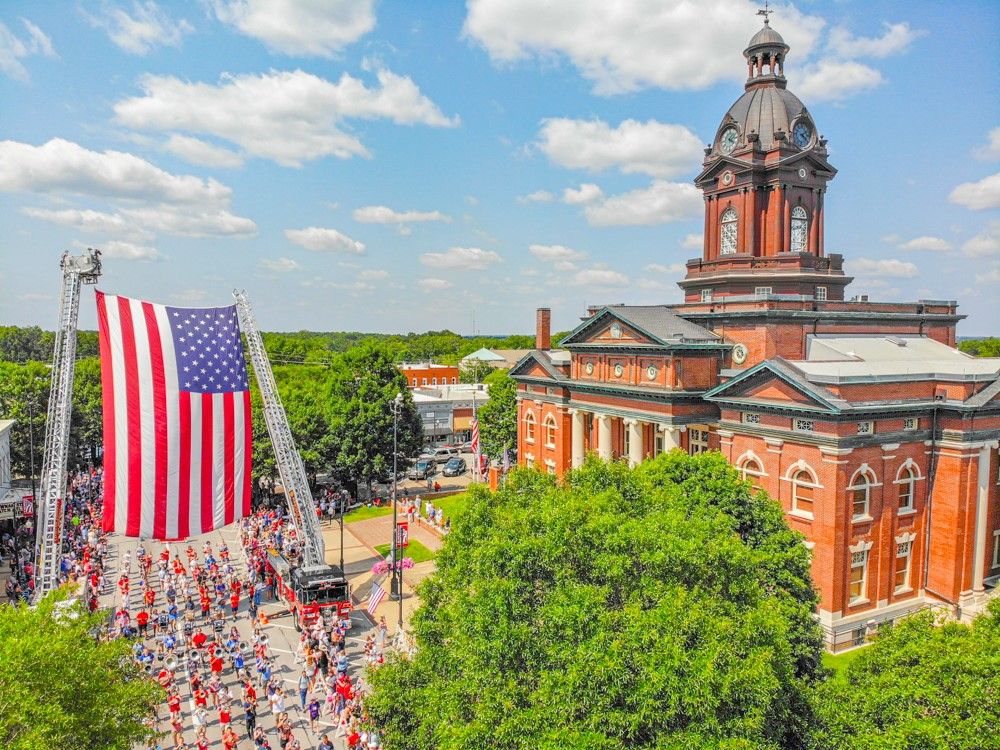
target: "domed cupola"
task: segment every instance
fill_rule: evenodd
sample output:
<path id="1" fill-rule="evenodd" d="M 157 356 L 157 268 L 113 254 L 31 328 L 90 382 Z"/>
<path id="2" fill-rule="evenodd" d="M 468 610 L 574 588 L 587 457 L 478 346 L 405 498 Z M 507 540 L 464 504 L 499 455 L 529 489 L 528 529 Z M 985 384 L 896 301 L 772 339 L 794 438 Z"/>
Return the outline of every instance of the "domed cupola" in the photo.
<path id="1" fill-rule="evenodd" d="M 791 151 L 808 149 L 817 144 L 816 128 L 804 104 L 791 92 L 787 90 L 783 67 L 789 48 L 779 33 L 772 28 L 765 16 L 764 26 L 751 39 L 743 54 L 747 61 L 748 75 L 744 93 L 727 111 L 717 131 L 715 141 L 706 154 L 710 159 L 722 156 L 759 153 L 784 148 Z"/>

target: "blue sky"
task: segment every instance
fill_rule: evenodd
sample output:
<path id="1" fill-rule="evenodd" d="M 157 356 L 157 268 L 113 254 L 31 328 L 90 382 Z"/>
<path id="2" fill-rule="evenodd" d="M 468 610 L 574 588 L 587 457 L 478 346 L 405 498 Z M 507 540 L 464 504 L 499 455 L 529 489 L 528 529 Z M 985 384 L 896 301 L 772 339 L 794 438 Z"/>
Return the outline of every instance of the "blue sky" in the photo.
<path id="1" fill-rule="evenodd" d="M 571 328 L 588 304 L 677 302 L 683 261 L 700 254 L 701 200 L 690 183 L 726 109 L 743 92 L 743 46 L 760 25 L 753 3 L 736 0 L 624 2 L 488 0 L 416 2 L 203 0 L 199 2 L 60 2 L 0 4 L 0 323 L 54 325 L 62 250 L 97 245 L 105 250 L 104 290 L 179 305 L 225 304 L 234 286 L 248 289 L 262 327 L 269 330 L 459 331 L 530 332 L 536 306 L 551 305 L 556 329 Z M 827 251 L 844 253 L 856 281 L 848 290 L 880 300 L 958 299 L 967 318 L 959 335 L 1000 334 L 996 303 L 1000 286 L 1000 12 L 997 2 L 847 2 L 776 4 L 772 24 L 792 47 L 786 68 L 789 86 L 811 110 L 839 171 L 826 200 Z M 80 325 L 95 327 L 94 307 L 88 291 Z"/>

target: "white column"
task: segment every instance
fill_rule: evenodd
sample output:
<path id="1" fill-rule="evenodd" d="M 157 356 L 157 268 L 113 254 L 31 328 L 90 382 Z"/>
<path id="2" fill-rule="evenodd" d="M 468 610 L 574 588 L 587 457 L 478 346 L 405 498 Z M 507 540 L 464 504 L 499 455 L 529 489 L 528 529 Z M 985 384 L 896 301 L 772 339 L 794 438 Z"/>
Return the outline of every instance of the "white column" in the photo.
<path id="1" fill-rule="evenodd" d="M 986 443 L 980 450 L 978 462 L 978 481 L 976 501 L 976 512 L 973 563 L 973 591 L 981 593 L 984 589 L 984 570 L 986 545 L 987 517 L 989 500 L 990 461 L 991 451 L 997 444 Z"/>
<path id="2" fill-rule="evenodd" d="M 585 413 L 577 409 L 569 409 L 572 416 L 572 441 L 571 464 L 573 468 L 577 468 L 583 465 L 585 457 L 585 452 L 584 448 L 585 442 Z"/>
<path id="3" fill-rule="evenodd" d="M 596 415 L 598 422 L 598 456 L 603 460 L 611 460 L 612 456 L 612 441 L 611 418 L 609 415 Z"/>
<path id="4" fill-rule="evenodd" d="M 678 428 L 663 424 L 659 424 L 658 428 L 661 432 L 663 436 L 663 448 L 664 452 L 668 452 L 672 450 L 680 447 L 680 431 Z"/>
<path id="5" fill-rule="evenodd" d="M 625 425 L 628 430 L 629 440 L 629 465 L 633 467 L 637 466 L 642 461 L 644 453 L 642 424 L 638 420 L 632 419 L 625 419 Z"/>

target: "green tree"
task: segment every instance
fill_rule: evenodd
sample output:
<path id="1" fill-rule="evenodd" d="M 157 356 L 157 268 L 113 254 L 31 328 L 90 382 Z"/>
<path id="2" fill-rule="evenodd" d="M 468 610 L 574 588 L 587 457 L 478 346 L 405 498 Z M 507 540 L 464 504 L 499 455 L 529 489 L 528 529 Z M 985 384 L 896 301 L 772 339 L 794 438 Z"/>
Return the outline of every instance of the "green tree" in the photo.
<path id="1" fill-rule="evenodd" d="M 535 470 L 515 470 L 496 494 L 476 485 L 436 560 L 438 569 L 419 589 L 423 604 L 412 619 L 417 649 L 412 657 L 395 657 L 371 674 L 367 711 L 383 732 L 386 746 L 404 750 L 499 750 L 527 748 L 572 748 L 578 750 L 697 748 L 752 750 L 805 747 L 811 720 L 809 694 L 818 677 L 818 624 L 800 615 L 809 611 L 808 553 L 799 535 L 771 526 L 781 510 L 765 496 L 754 497 L 747 483 L 717 455 L 660 457 L 639 470 L 591 459 L 562 482 Z M 723 503 L 712 500 L 718 490 L 728 498 Z"/>
<path id="2" fill-rule="evenodd" d="M 103 406 L 100 361 L 96 356 L 84 359 L 77 360 L 75 372 L 70 454 L 70 466 L 77 464 L 84 466 L 96 462 L 103 439 Z"/>
<path id="3" fill-rule="evenodd" d="M 958 342 L 958 348 L 962 351 L 980 357 L 1000 357 L 1000 338 L 992 337 L 981 339 L 969 339 Z"/>
<path id="4" fill-rule="evenodd" d="M 988 612 L 968 625 L 955 622 L 936 624 L 934 613 L 926 611 L 903 619 L 881 631 L 873 643 L 848 665 L 844 676 L 829 680 L 818 691 L 817 705 L 821 723 L 815 747 L 827 750 L 978 750 L 1000 746 L 1000 600 L 992 601 Z"/>
<path id="5" fill-rule="evenodd" d="M 517 408 L 516 399 L 517 383 L 506 370 L 496 370 L 488 375 L 483 381 L 489 385 L 489 400 L 477 409 L 480 429 L 480 438 L 483 452 L 493 458 L 501 457 L 504 451 L 515 448 L 517 444 Z"/>
<path id="6" fill-rule="evenodd" d="M 392 405 L 398 393 L 403 393 L 403 404 L 398 423 L 397 441 L 399 457 L 397 467 L 401 470 L 407 466 L 406 458 L 417 454 L 423 442 L 422 423 L 403 375 L 383 351 L 367 344 L 351 350 L 344 355 L 340 367 L 335 370 L 333 432 L 336 444 L 335 466 L 346 478 L 364 483 L 387 476 L 391 471 L 393 463 L 393 438 L 394 420 Z"/>
<path id="7" fill-rule="evenodd" d="M 46 416 L 49 397 L 50 377 L 49 367 L 40 362 L 30 361 L 24 364 L 0 361 L 0 418 L 17 420 L 11 434 L 11 460 L 13 476 L 28 477 L 32 463 L 31 438 L 33 433 L 34 453 L 34 465 L 36 476 L 41 472 L 45 438 Z"/>
<path id="8" fill-rule="evenodd" d="M 64 590 L 47 596 L 35 609 L 24 605 L 0 607 L 0 745 L 7 750 L 37 750 L 41 748 L 100 748 L 104 750 L 130 750 L 138 743 L 148 741 L 154 734 L 144 721 L 155 715 L 156 706 L 163 698 L 162 689 L 135 667 L 130 657 L 130 645 L 126 640 L 98 641 L 93 635 L 107 619 L 101 613 L 90 614 L 78 603 L 61 610 L 57 602 L 66 599 Z"/>

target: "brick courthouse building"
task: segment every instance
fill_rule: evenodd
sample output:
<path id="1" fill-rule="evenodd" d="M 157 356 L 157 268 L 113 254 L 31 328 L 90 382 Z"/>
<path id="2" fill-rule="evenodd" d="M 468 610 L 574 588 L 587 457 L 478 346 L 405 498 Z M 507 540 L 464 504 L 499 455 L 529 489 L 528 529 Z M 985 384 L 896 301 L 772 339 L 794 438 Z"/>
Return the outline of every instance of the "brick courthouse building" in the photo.
<path id="1" fill-rule="evenodd" d="M 588 452 L 634 464 L 667 450 L 719 450 L 751 483 L 782 503 L 790 526 L 803 533 L 813 553 L 812 573 L 820 594 L 819 615 L 829 647 L 836 650 L 861 642 L 881 623 L 930 604 L 949 604 L 965 617 L 979 610 L 1000 575 L 1000 466 L 1000 359 L 975 359 L 954 349 L 958 315 L 956 302 L 879 303 L 862 298 L 846 301 L 842 255 L 827 253 L 824 244 L 824 194 L 836 171 L 828 161 L 826 143 L 805 106 L 787 89 L 782 67 L 789 47 L 767 23 L 744 50 L 749 74 L 744 93 L 724 116 L 695 183 L 704 193 L 705 219 L 703 257 L 688 260 L 682 305 L 594 307 L 555 352 L 550 347 L 549 310 L 539 309 L 536 348 L 510 372 L 518 380 L 519 462 L 558 474 L 581 463 Z"/>

